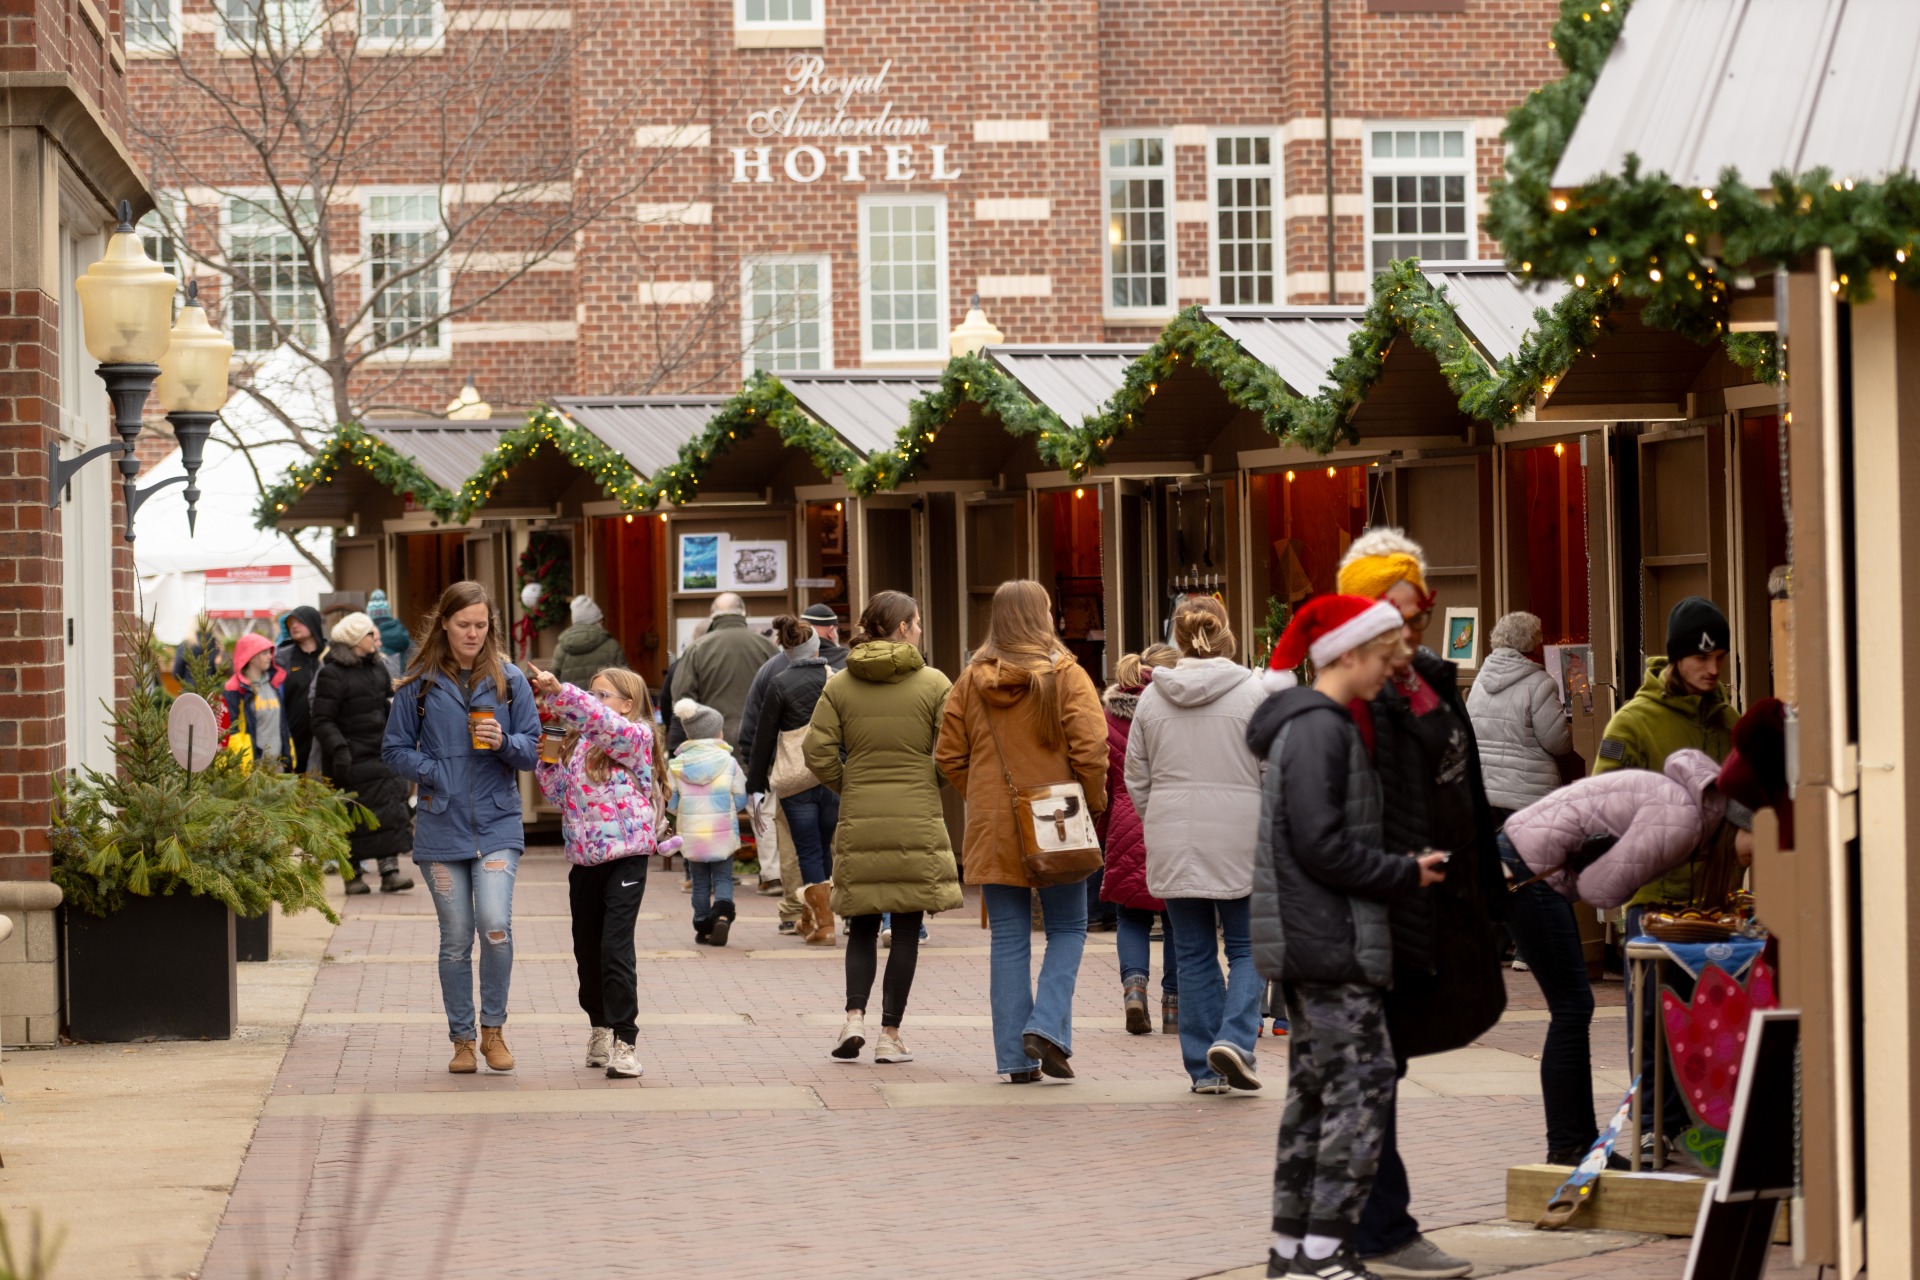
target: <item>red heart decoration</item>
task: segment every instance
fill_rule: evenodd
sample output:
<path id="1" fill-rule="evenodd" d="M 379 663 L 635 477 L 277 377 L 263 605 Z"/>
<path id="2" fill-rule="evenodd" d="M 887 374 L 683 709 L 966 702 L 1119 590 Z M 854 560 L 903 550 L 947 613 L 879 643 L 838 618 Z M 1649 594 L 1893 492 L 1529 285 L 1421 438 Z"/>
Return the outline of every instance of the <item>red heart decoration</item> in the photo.
<path id="1" fill-rule="evenodd" d="M 1661 989 L 1661 1006 L 1675 1078 L 1690 1112 L 1699 1124 L 1723 1132 L 1728 1128 L 1752 1009 L 1777 1006 L 1772 972 L 1763 959 L 1754 961 L 1748 990 L 1719 967 L 1709 964 L 1700 975 L 1690 1006 L 1668 988 Z"/>

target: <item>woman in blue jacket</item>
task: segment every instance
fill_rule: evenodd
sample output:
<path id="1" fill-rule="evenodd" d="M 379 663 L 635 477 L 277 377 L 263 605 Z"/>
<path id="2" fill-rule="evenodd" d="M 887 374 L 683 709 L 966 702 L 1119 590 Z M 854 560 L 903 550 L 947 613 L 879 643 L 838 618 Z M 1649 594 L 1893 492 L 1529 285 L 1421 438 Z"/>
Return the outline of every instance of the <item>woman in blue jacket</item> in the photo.
<path id="1" fill-rule="evenodd" d="M 456 1074 L 476 1072 L 472 953 L 476 932 L 481 937 L 479 1051 L 493 1071 L 510 1071 L 515 1063 L 503 1036 L 512 964 L 511 910 L 513 886 L 524 841 L 517 773 L 534 768 L 540 730 L 531 687 L 522 672 L 507 660 L 494 607 L 483 585 L 465 580 L 447 588 L 423 625 L 424 641 L 395 693 L 382 747 L 382 759 L 396 773 L 419 784 L 413 858 L 422 869 L 435 906 L 440 931 L 439 976 L 455 1052 L 448 1069 Z"/>

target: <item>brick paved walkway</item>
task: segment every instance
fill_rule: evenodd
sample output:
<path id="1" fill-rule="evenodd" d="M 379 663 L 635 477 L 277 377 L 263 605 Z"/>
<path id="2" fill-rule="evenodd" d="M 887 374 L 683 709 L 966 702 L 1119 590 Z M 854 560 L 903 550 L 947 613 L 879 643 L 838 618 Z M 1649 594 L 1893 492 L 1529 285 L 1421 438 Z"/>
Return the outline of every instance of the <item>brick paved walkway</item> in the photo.
<path id="1" fill-rule="evenodd" d="M 695 950 L 677 874 L 653 874 L 640 926 L 643 1081 L 611 1081 L 579 1064 L 585 1039 L 568 948 L 563 860 L 548 849 L 528 856 L 519 875 L 510 1039 L 520 1065 L 510 1076 L 451 1077 L 432 954 L 437 936 L 425 892 L 350 901 L 282 1067 L 202 1274 L 220 1280 L 264 1277 L 629 1275 L 633 1276 L 1196 1277 L 1242 1268 L 1263 1255 L 1272 1146 L 1284 1080 L 1284 1053 L 1263 1053 L 1263 1095 L 1200 1099 L 1188 1094 L 1173 1037 L 1128 1037 L 1121 1028 L 1112 935 L 1091 936 L 1077 1000 L 1075 1083 L 1012 1087 L 994 1079 L 987 1030 L 987 957 L 976 904 L 932 922 L 905 1028 L 916 1062 L 886 1067 L 834 1062 L 826 1054 L 841 1002 L 841 955 L 774 936 L 774 900 L 744 895 L 731 947 Z M 1457 1063 L 1417 1067 L 1400 1116 L 1420 1217 L 1432 1229 L 1501 1217 L 1506 1167 L 1538 1156 L 1539 1106 L 1526 1084 L 1543 1030 L 1532 983 L 1516 974 L 1515 1017 Z M 1680 1274 L 1669 1244 L 1647 1271 L 1619 1269 L 1637 1250 L 1527 1273 L 1556 1279 Z M 1606 1082 L 1623 1034 L 1617 1014 L 1596 1024 L 1596 1055 Z"/>

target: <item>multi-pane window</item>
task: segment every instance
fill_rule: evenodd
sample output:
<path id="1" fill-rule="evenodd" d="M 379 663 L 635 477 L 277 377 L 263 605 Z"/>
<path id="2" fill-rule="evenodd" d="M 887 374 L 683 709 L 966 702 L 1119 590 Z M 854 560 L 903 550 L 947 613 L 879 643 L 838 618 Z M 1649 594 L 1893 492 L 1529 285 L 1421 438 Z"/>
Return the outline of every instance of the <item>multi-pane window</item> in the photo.
<path id="1" fill-rule="evenodd" d="M 182 273 L 174 240 L 167 230 L 159 212 L 151 211 L 141 218 L 137 226 L 142 246 L 149 257 L 178 282 L 182 282 Z M 183 302 L 183 295 L 176 293 L 173 303 L 173 312 L 176 317 Z"/>
<path id="2" fill-rule="evenodd" d="M 1163 136 L 1114 137 L 1105 141 L 1104 174 L 1106 186 L 1107 242 L 1107 310 L 1164 311 L 1171 305 L 1171 146 Z"/>
<path id="3" fill-rule="evenodd" d="M 864 283 L 864 354 L 883 360 L 903 356 L 941 358 L 946 352 L 945 202 L 935 198 L 910 201 L 880 200 L 862 203 L 862 272 Z"/>
<path id="4" fill-rule="evenodd" d="M 1276 192 L 1278 184 L 1274 139 L 1270 135 L 1219 136 L 1212 140 L 1211 162 L 1216 300 L 1225 305 L 1274 305 L 1279 299 Z"/>
<path id="5" fill-rule="evenodd" d="M 279 346 L 283 332 L 302 344 L 313 345 L 318 341 L 320 305 L 313 275 L 302 253 L 300 240 L 277 207 L 239 198 L 229 201 L 226 217 L 226 256 L 231 285 L 227 316 L 236 351 L 267 352 Z M 316 213 L 311 201 L 298 202 L 294 215 L 310 238 Z"/>
<path id="6" fill-rule="evenodd" d="M 135 49 L 170 49 L 176 44 L 175 0 L 128 0 L 125 11 L 125 40 L 128 47 Z"/>
<path id="7" fill-rule="evenodd" d="M 245 50 L 286 50 L 298 48 L 317 36 L 327 17 L 319 0 L 218 0 L 222 23 L 218 34 L 220 43 L 227 47 Z"/>
<path id="8" fill-rule="evenodd" d="M 738 24 L 752 26 L 807 26 L 818 25 L 821 17 L 818 0 L 737 0 L 736 16 Z"/>
<path id="9" fill-rule="evenodd" d="M 1416 124 L 1369 127 L 1366 166 L 1370 210 L 1369 255 L 1373 271 L 1384 270 L 1393 260 L 1407 258 L 1463 260 L 1475 256 L 1470 213 L 1473 170 L 1471 135 L 1464 126 Z"/>
<path id="10" fill-rule="evenodd" d="M 360 0 L 359 15 L 361 40 L 377 44 L 415 44 L 431 42 L 438 34 L 438 6 L 434 0 Z"/>
<path id="11" fill-rule="evenodd" d="M 372 301 L 372 341 L 389 350 L 420 352 L 442 350 L 447 286 L 442 249 L 445 241 L 438 190 L 421 191 L 371 194 L 367 197 L 368 253 L 368 286 Z"/>
<path id="12" fill-rule="evenodd" d="M 826 308 L 828 264 L 825 258 L 754 261 L 745 265 L 743 284 L 744 340 L 747 372 L 817 369 L 831 366 L 831 337 Z"/>

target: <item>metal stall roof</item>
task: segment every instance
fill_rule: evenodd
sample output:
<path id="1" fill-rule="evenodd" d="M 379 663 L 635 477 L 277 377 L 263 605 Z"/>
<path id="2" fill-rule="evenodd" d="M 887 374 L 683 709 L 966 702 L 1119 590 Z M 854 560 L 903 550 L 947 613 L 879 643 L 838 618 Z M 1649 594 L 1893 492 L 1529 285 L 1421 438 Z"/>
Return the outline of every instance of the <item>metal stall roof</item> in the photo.
<path id="1" fill-rule="evenodd" d="M 1837 179 L 1876 180 L 1896 171 L 1920 169 L 1920 7 L 1909 0 L 1636 0 L 1552 178 L 1555 188 L 1570 188 L 1622 170 L 1628 154 L 1638 155 L 1644 173 L 1664 173 L 1681 186 L 1712 187 L 1725 167 L 1735 166 L 1747 184 L 1765 184 L 1776 170 L 1798 175 L 1815 166 L 1827 166 Z"/>
<path id="2" fill-rule="evenodd" d="M 1421 264 L 1422 273 L 1433 286 L 1445 288 L 1447 299 L 1457 314 L 1462 327 L 1490 361 L 1495 362 L 1517 353 L 1523 340 L 1534 331 L 1534 311 L 1551 308 L 1569 293 L 1570 286 L 1562 281 L 1523 282 L 1498 262 L 1434 262 Z"/>
<path id="3" fill-rule="evenodd" d="M 777 374 L 782 384 L 808 414 L 840 436 L 862 456 L 893 447 L 900 428 L 908 421 L 910 405 L 940 385 L 940 369 L 903 371 L 835 370 L 794 371 Z"/>
<path id="4" fill-rule="evenodd" d="M 1365 308 L 1347 307 L 1240 308 L 1242 307 L 1204 307 L 1203 314 L 1254 358 L 1276 371 L 1295 393 L 1309 397 L 1329 385 L 1332 364 L 1347 353 L 1349 338 L 1360 326 Z"/>
<path id="5" fill-rule="evenodd" d="M 983 353 L 1018 383 L 1037 401 L 1050 409 L 1069 427 L 1077 426 L 1085 418 L 1101 411 L 1122 385 L 1126 367 L 1149 349 L 1146 345 L 1129 344 L 1039 345 L 993 345 Z"/>
<path id="6" fill-rule="evenodd" d="M 435 419 L 411 420 L 368 420 L 363 428 L 402 454 L 412 457 L 431 480 L 450 492 L 456 492 L 477 471 L 484 455 L 495 447 L 506 432 L 524 424 L 520 417 L 466 422 Z"/>
<path id="7" fill-rule="evenodd" d="M 596 438 L 620 452 L 644 476 L 677 462 L 680 446 L 698 436 L 727 399 L 719 396 L 609 396 L 561 398 L 555 401 L 556 407 Z"/>

